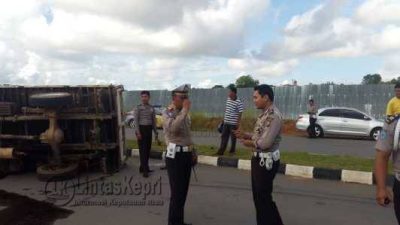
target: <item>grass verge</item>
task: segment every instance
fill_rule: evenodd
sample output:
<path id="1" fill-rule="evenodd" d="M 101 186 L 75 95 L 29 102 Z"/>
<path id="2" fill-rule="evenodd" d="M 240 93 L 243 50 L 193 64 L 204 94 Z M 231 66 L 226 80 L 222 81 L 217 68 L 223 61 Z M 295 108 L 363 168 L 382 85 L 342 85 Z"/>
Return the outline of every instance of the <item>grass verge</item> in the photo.
<path id="1" fill-rule="evenodd" d="M 223 120 L 223 117 L 209 117 L 204 113 L 196 112 L 192 112 L 191 115 L 191 122 L 192 120 L 191 129 L 194 131 L 212 131 L 216 132 L 218 124 Z M 248 132 L 251 132 L 257 119 L 256 112 L 251 111 L 247 110 L 244 113 L 241 120 L 241 129 Z M 283 127 L 283 131 L 282 129 L 283 134 L 298 135 L 305 135 L 305 132 L 301 132 L 296 129 L 296 120 L 284 120 Z"/>
<path id="2" fill-rule="evenodd" d="M 309 166 L 331 169 L 343 169 L 369 172 L 373 171 L 374 160 L 372 159 L 362 158 L 351 156 L 327 155 L 315 154 L 304 152 L 285 152 L 285 150 L 281 150 L 281 159 L 282 163 Z M 200 155 L 212 156 L 217 150 L 217 147 L 213 146 L 201 145 L 196 145 L 196 149 Z M 224 157 L 230 158 L 234 158 L 243 159 L 247 160 L 251 158 L 251 153 L 248 149 L 238 148 L 236 154 L 232 156 L 226 154 Z M 128 148 L 138 148 L 137 142 L 134 140 L 128 140 L 127 143 Z M 154 144 L 153 145 L 152 151 L 163 151 L 165 148 L 165 146 L 158 146 Z M 392 171 L 392 167 L 390 166 L 389 170 Z"/>

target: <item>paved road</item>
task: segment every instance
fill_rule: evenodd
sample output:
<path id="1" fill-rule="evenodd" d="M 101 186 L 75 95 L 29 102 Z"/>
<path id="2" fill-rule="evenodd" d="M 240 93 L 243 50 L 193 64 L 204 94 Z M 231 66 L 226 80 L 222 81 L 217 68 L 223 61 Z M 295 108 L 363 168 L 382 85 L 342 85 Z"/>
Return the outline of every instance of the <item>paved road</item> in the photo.
<path id="1" fill-rule="evenodd" d="M 336 225 L 392 225 L 396 224 L 392 207 L 384 208 L 376 206 L 374 199 L 374 186 L 350 184 L 332 181 L 300 179 L 278 175 L 275 184 L 274 196 L 286 225 L 308 225 L 313 224 Z M 231 225 L 235 224 L 242 225 L 255 224 L 255 215 L 250 186 L 249 172 L 235 169 L 206 166 L 199 166 L 197 172 L 199 181 L 192 180 L 186 208 L 186 221 L 199 225 Z M 161 161 L 152 161 L 152 167 L 156 170 L 149 179 L 143 179 L 138 174 L 137 159 L 128 160 L 128 166 L 119 173 L 105 179 L 106 183 L 112 181 L 116 184 L 124 181 L 124 177 L 132 176 L 135 184 L 141 183 L 143 187 L 149 182 L 154 186 L 161 178 L 161 195 L 156 190 L 155 194 L 146 198 L 163 204 L 159 206 L 151 206 L 147 205 L 141 206 L 73 206 L 73 204 L 86 202 L 86 204 L 100 202 L 107 203 L 125 200 L 131 200 L 131 202 L 140 202 L 144 194 L 132 195 L 109 196 L 95 195 L 76 195 L 71 205 L 62 208 L 74 211 L 71 215 L 54 221 L 56 225 L 95 224 L 104 225 L 114 224 L 119 225 L 130 225 L 134 224 L 153 225 L 162 225 L 166 224 L 169 190 L 166 172 L 156 169 Z M 45 199 L 45 195 L 40 195 L 39 191 L 44 189 L 44 184 L 37 181 L 33 174 L 27 174 L 16 176 L 10 176 L 1 181 L 1 189 L 25 195 L 40 200 Z M 91 173 L 91 179 L 102 177 L 101 174 Z M 1 216 L 6 216 L 0 206 L 0 222 L 4 220 Z M 38 219 L 41 215 L 35 215 Z"/>
<path id="2" fill-rule="evenodd" d="M 347 155 L 360 157 L 367 158 L 373 158 L 375 155 L 375 148 L 374 150 L 375 142 L 367 139 L 362 139 L 336 138 L 330 137 L 318 139 L 310 139 L 306 137 L 292 136 L 284 136 L 281 145 L 281 150 L 289 152 L 308 152 L 318 154 L 343 155 Z M 193 132 L 194 141 L 196 144 L 207 145 L 212 145 L 219 146 L 220 142 L 219 136 L 217 133 L 207 132 Z M 126 132 L 129 139 L 135 138 L 133 134 L 132 129 L 127 129 Z"/>

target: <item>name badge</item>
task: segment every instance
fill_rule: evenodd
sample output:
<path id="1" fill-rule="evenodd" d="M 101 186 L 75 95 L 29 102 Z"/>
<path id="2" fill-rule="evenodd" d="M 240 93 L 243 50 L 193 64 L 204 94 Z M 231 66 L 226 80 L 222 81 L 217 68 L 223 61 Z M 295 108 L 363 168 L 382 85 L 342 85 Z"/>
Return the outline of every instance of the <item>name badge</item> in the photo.
<path id="1" fill-rule="evenodd" d="M 167 147 L 167 151 L 166 156 L 168 158 L 174 159 L 176 154 L 176 144 L 172 143 L 169 143 Z"/>

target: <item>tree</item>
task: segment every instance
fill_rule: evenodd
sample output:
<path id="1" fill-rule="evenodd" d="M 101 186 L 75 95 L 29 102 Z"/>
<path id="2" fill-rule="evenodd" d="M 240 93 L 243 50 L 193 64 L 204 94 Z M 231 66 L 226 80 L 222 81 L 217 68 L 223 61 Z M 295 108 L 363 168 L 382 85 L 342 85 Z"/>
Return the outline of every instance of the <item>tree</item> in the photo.
<path id="1" fill-rule="evenodd" d="M 397 77 L 397 79 L 394 78 L 390 81 L 386 83 L 392 84 L 395 84 L 400 83 L 400 77 Z"/>
<path id="2" fill-rule="evenodd" d="M 382 82 L 382 78 L 380 74 L 368 74 L 363 77 L 362 84 L 378 84 Z"/>
<path id="3" fill-rule="evenodd" d="M 228 85 L 227 84 L 226 88 L 235 87 L 236 87 L 236 85 L 232 83 Z"/>
<path id="4" fill-rule="evenodd" d="M 214 85 L 216 86 L 212 87 L 212 89 L 224 88 L 223 85 Z"/>
<path id="5" fill-rule="evenodd" d="M 236 84 L 237 88 L 255 87 L 256 86 L 259 84 L 259 81 L 254 79 L 251 75 L 240 76 L 236 81 Z"/>

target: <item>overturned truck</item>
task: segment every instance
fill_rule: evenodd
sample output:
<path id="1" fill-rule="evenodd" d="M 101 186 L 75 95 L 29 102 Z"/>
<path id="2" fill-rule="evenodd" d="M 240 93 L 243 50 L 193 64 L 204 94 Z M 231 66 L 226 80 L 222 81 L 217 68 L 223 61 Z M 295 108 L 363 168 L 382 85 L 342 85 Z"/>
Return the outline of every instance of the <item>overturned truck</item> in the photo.
<path id="1" fill-rule="evenodd" d="M 80 168 L 99 168 L 105 173 L 112 173 L 119 170 L 125 158 L 125 132 L 123 122 L 122 94 L 123 86 L 106 86 L 36 86 L 32 87 L 14 86 L 0 86 L 0 176 L 5 174 L 32 170 L 36 170 L 39 180 L 47 181 L 51 179 L 67 179 L 76 176 Z"/>

